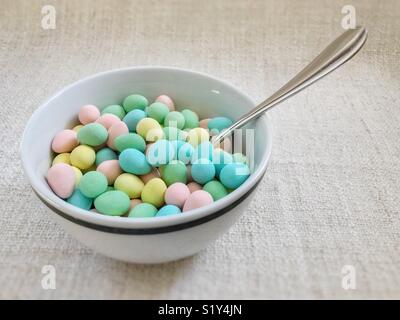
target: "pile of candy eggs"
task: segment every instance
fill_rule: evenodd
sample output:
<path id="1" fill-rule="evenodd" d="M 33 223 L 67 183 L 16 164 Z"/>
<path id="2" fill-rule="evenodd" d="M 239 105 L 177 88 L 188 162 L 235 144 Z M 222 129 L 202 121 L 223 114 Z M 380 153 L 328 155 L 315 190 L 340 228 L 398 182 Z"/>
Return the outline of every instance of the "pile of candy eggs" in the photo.
<path id="1" fill-rule="evenodd" d="M 95 105 L 85 105 L 81 107 L 78 116 L 79 124 L 72 128 L 63 130 L 54 136 L 51 147 L 55 155 L 47 174 L 48 184 L 56 195 L 77 207 L 110 216 L 122 216 L 130 218 L 168 216 L 205 206 L 224 197 L 244 183 L 250 174 L 247 157 L 241 153 L 232 154 L 228 142 L 216 147 L 210 141 L 211 137 L 232 124 L 231 120 L 225 117 L 199 120 L 198 114 L 187 108 L 177 111 L 171 98 L 162 94 L 151 105 L 143 95 L 133 94 L 125 98 L 121 105 L 116 104 L 105 107 L 100 111 Z"/>

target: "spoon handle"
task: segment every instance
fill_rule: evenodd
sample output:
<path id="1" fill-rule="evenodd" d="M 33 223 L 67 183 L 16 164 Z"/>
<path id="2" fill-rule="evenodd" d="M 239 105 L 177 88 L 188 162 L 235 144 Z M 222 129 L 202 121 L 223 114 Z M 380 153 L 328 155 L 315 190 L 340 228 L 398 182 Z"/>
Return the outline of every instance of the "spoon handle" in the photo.
<path id="1" fill-rule="evenodd" d="M 331 72 L 352 58 L 363 46 L 367 38 L 367 30 L 363 27 L 356 27 L 358 28 L 348 30 L 338 37 L 330 44 L 310 63 L 301 71 L 272 95 L 239 119 L 228 128 L 218 135 L 214 137 L 213 142 L 216 144 L 231 134 L 232 131 L 243 126 L 253 119 L 258 117 L 266 111 L 299 92 Z"/>

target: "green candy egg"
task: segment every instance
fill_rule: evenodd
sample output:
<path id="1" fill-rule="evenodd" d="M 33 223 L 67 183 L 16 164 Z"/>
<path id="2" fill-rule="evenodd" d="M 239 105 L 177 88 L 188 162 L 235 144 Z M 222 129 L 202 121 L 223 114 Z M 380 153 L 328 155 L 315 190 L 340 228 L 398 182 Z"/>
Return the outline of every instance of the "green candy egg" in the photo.
<path id="1" fill-rule="evenodd" d="M 82 144 L 92 146 L 98 146 L 102 144 L 107 141 L 108 135 L 107 129 L 102 125 L 97 123 L 89 123 L 81 128 L 78 132 L 77 134 L 77 138 L 81 145 Z"/>
<path id="2" fill-rule="evenodd" d="M 199 119 L 198 115 L 194 112 L 188 109 L 185 109 L 181 111 L 181 112 L 185 119 L 185 121 L 184 128 L 187 129 L 195 128 L 199 127 Z"/>
<path id="3" fill-rule="evenodd" d="M 216 180 L 213 180 L 208 182 L 203 186 L 203 190 L 211 194 L 212 197 L 214 201 L 216 201 L 222 198 L 227 195 L 228 195 L 228 192 L 222 183 Z"/>
<path id="4" fill-rule="evenodd" d="M 240 153 L 234 153 L 233 156 L 233 162 L 239 163 L 248 164 L 248 160 L 246 156 L 244 154 Z"/>
<path id="5" fill-rule="evenodd" d="M 133 110 L 134 109 L 139 109 L 144 110 L 148 105 L 148 101 L 144 96 L 137 94 L 133 94 L 126 97 L 123 102 L 123 107 L 127 113 Z"/>
<path id="6" fill-rule="evenodd" d="M 164 104 L 160 102 L 156 102 L 152 104 L 147 108 L 147 116 L 154 119 L 161 124 L 162 123 L 164 123 L 164 119 L 165 119 L 169 112 L 169 108 Z"/>
<path id="7" fill-rule="evenodd" d="M 105 192 L 107 190 L 108 182 L 106 177 L 103 173 L 96 171 L 90 171 L 86 173 L 85 173 L 80 180 L 79 186 L 78 187 L 80 191 L 81 191 L 83 195 L 89 198 L 94 198 Z"/>
<path id="8" fill-rule="evenodd" d="M 122 120 L 126 114 L 126 113 L 123 107 L 119 105 L 110 105 L 102 109 L 101 114 L 113 114 L 115 115 Z"/>
<path id="9" fill-rule="evenodd" d="M 178 140 L 185 141 L 186 139 L 187 134 L 186 132 L 175 127 L 164 127 L 163 130 L 165 139 L 172 141 L 174 140 Z"/>
<path id="10" fill-rule="evenodd" d="M 96 161 L 95 159 L 96 166 L 100 165 L 103 162 L 109 160 L 113 160 L 118 159 L 118 156 L 112 149 L 108 148 L 104 148 L 97 151 L 96 156 Z"/>
<path id="11" fill-rule="evenodd" d="M 154 205 L 147 203 L 141 203 L 137 205 L 129 212 L 129 213 L 128 217 L 139 218 L 150 217 L 154 217 L 157 213 L 158 210 L 157 209 Z"/>
<path id="12" fill-rule="evenodd" d="M 135 133 L 130 133 L 128 134 L 120 135 L 114 140 L 114 144 L 116 148 L 119 152 L 121 152 L 126 149 L 130 148 L 134 148 L 144 153 L 146 146 L 145 140 L 139 135 Z"/>
<path id="13" fill-rule="evenodd" d="M 185 125 L 185 119 L 184 115 L 180 112 L 176 111 L 172 111 L 167 114 L 164 120 L 164 126 L 167 127 L 175 127 L 179 129 L 183 129 Z"/>
<path id="14" fill-rule="evenodd" d="M 129 210 L 130 206 L 130 200 L 127 194 L 121 191 L 114 190 L 112 191 L 108 191 L 102 194 L 95 199 L 94 205 L 97 211 L 101 213 L 106 215 L 117 216 L 121 216 Z"/>
<path id="15" fill-rule="evenodd" d="M 187 182 L 187 171 L 186 166 L 182 161 L 176 160 L 172 160 L 163 168 L 162 173 L 162 177 L 165 182 L 168 186 L 176 182 L 180 182 L 186 184 Z"/>

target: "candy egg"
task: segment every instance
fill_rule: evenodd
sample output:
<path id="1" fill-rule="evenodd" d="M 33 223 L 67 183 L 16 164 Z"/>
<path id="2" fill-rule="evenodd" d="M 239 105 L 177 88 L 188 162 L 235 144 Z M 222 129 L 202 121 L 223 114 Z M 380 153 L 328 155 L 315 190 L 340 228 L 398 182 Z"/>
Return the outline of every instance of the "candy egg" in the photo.
<path id="1" fill-rule="evenodd" d="M 52 164 L 53 165 L 58 163 L 62 163 L 71 164 L 70 161 L 70 153 L 63 153 L 59 154 L 53 159 Z"/>
<path id="2" fill-rule="evenodd" d="M 187 176 L 186 167 L 184 163 L 178 160 L 172 160 L 164 167 L 162 173 L 162 177 L 165 182 L 168 186 L 174 183 L 179 182 L 186 184 L 187 180 Z"/>
<path id="3" fill-rule="evenodd" d="M 163 130 L 165 139 L 172 141 L 178 140 L 185 141 L 187 136 L 187 134 L 186 132 L 175 127 L 164 127 Z"/>
<path id="4" fill-rule="evenodd" d="M 114 143 L 116 138 L 121 135 L 128 134 L 129 132 L 128 128 L 124 122 L 121 121 L 117 123 L 113 125 L 112 125 L 108 131 L 108 135 L 107 146 L 115 150 L 116 148 Z"/>
<path id="5" fill-rule="evenodd" d="M 67 199 L 67 202 L 75 206 L 85 210 L 90 210 L 91 207 L 94 199 L 86 197 L 79 189 L 75 189 L 75 190 L 71 196 Z"/>
<path id="6" fill-rule="evenodd" d="M 200 143 L 196 148 L 195 146 L 193 153 L 192 152 L 191 162 L 194 162 L 199 159 L 205 159 L 212 160 L 212 157 L 214 148 L 212 143 L 208 141 L 207 141 Z"/>
<path id="7" fill-rule="evenodd" d="M 162 129 L 160 124 L 154 119 L 150 118 L 144 118 L 138 122 L 136 129 L 136 132 L 143 137 L 146 141 L 151 142 L 153 142 L 163 138 L 164 134 L 163 129 Z"/>
<path id="8" fill-rule="evenodd" d="M 117 123 L 121 121 L 119 117 L 114 114 L 108 113 L 102 115 L 94 122 L 103 125 L 107 130 L 112 126 Z"/>
<path id="9" fill-rule="evenodd" d="M 121 120 L 123 119 L 126 114 L 124 109 L 122 106 L 118 105 L 110 105 L 101 110 L 101 114 L 103 115 L 108 114 L 112 114 L 116 116 Z"/>
<path id="10" fill-rule="evenodd" d="M 212 180 L 215 176 L 215 167 L 211 161 L 207 159 L 199 159 L 192 163 L 191 172 L 191 173 L 193 180 L 201 184 L 204 184 Z"/>
<path id="11" fill-rule="evenodd" d="M 209 135 L 208 131 L 205 129 L 199 127 L 197 128 L 191 129 L 188 133 L 187 138 L 187 142 L 191 144 L 191 145 L 195 147 L 203 142 L 209 141 L 210 136 Z"/>
<path id="12" fill-rule="evenodd" d="M 219 176 L 220 172 L 225 165 L 229 163 L 232 163 L 233 161 L 232 155 L 228 153 L 221 149 L 215 149 L 213 152 L 212 157 L 212 161 L 215 167 L 216 171 L 216 175 Z"/>
<path id="13" fill-rule="evenodd" d="M 250 173 L 249 167 L 245 164 L 241 163 L 231 163 L 226 165 L 222 168 L 222 169 L 219 176 L 220 178 L 221 183 L 227 188 L 231 189 L 235 189 L 237 188 L 249 177 Z"/>
<path id="14" fill-rule="evenodd" d="M 95 162 L 98 167 L 102 162 L 109 160 L 113 160 L 118 159 L 118 155 L 111 149 L 109 148 L 103 148 L 96 153 L 96 158 Z"/>
<path id="15" fill-rule="evenodd" d="M 80 180 L 79 186 L 78 187 L 84 196 L 91 198 L 94 198 L 105 192 L 107 188 L 108 184 L 106 176 L 102 173 L 97 171 L 92 171 L 85 173 Z"/>
<path id="16" fill-rule="evenodd" d="M 192 192 L 186 201 L 183 207 L 183 212 L 190 210 L 196 209 L 210 204 L 213 203 L 213 199 L 211 195 L 207 192 L 203 190 Z"/>
<path id="17" fill-rule="evenodd" d="M 83 144 L 91 146 L 98 146 L 102 144 L 107 141 L 108 135 L 107 129 L 102 125 L 98 123 L 90 123 L 86 125 L 77 133 L 77 138 L 80 143 Z"/>
<path id="18" fill-rule="evenodd" d="M 174 103 L 172 99 L 169 96 L 165 95 L 161 95 L 157 97 L 155 101 L 158 102 L 160 102 L 164 104 L 168 107 L 170 111 L 174 111 Z"/>
<path id="19" fill-rule="evenodd" d="M 191 193 L 188 187 L 183 183 L 178 182 L 171 184 L 167 189 L 164 196 L 165 200 L 165 203 L 169 205 L 174 205 L 178 207 L 182 208 L 185 202 Z"/>
<path id="20" fill-rule="evenodd" d="M 130 211 L 128 217 L 133 218 L 141 218 L 154 217 L 157 213 L 157 209 L 154 205 L 147 203 L 142 203 L 137 205 L 132 209 Z"/>
<path id="21" fill-rule="evenodd" d="M 138 198 L 140 197 L 144 186 L 144 184 L 140 178 L 135 175 L 128 173 L 124 173 L 122 174 L 116 178 L 114 185 L 115 189 L 118 190 L 125 192 L 131 199 Z"/>
<path id="22" fill-rule="evenodd" d="M 164 195 L 167 188 L 164 181 L 159 178 L 153 178 L 155 179 L 151 179 L 148 183 L 146 183 L 142 191 L 141 198 L 142 201 L 153 205 L 158 208 L 159 207 L 161 207 L 164 203 Z"/>
<path id="23" fill-rule="evenodd" d="M 202 119 L 199 123 L 199 127 L 203 128 L 204 129 L 208 129 L 208 122 L 211 120 L 208 118 L 206 119 Z"/>
<path id="24" fill-rule="evenodd" d="M 134 109 L 139 109 L 144 110 L 148 105 L 148 100 L 144 96 L 137 94 L 133 94 L 126 97 L 123 102 L 123 107 L 127 113 L 133 110 Z"/>
<path id="25" fill-rule="evenodd" d="M 161 176 L 157 168 L 153 168 L 151 172 L 147 174 L 143 175 L 140 175 L 140 179 L 146 184 L 149 181 L 154 178 L 160 178 Z"/>
<path id="26" fill-rule="evenodd" d="M 106 177 L 109 185 L 113 184 L 117 178 L 118 176 L 122 174 L 122 171 L 120 167 L 119 162 L 118 160 L 106 160 L 101 163 L 96 169 L 96 171 L 103 173 Z"/>
<path id="27" fill-rule="evenodd" d="M 143 202 L 139 199 L 131 199 L 130 202 L 130 210 L 132 209 L 139 204 L 140 204 Z"/>
<path id="28" fill-rule="evenodd" d="M 70 155 L 70 160 L 72 165 L 80 169 L 87 169 L 91 167 L 95 162 L 96 155 L 94 150 L 92 147 L 84 145 L 80 145 L 73 149 Z"/>
<path id="29" fill-rule="evenodd" d="M 76 132 L 78 132 L 83 126 L 81 123 L 80 125 L 76 125 L 75 128 L 74 126 L 72 130 Z"/>
<path id="30" fill-rule="evenodd" d="M 191 182 L 187 184 L 188 190 L 189 188 L 190 193 L 192 193 L 199 190 L 202 190 L 202 186 L 199 184 L 195 182 Z"/>
<path id="31" fill-rule="evenodd" d="M 130 132 L 136 132 L 136 129 L 138 122 L 146 117 L 146 113 L 143 110 L 139 109 L 135 109 L 126 114 L 126 115 L 123 119 L 123 120 L 126 124 Z"/>
<path id="32" fill-rule="evenodd" d="M 95 199 L 94 204 L 97 211 L 101 213 L 106 215 L 117 216 L 121 216 L 129 210 L 130 206 L 130 200 L 127 194 L 121 191 L 117 190 L 111 190 L 113 191 L 108 191 L 102 194 Z"/>
<path id="33" fill-rule="evenodd" d="M 163 165 L 168 163 L 173 159 L 174 159 L 175 154 L 173 146 L 169 141 L 164 139 L 161 139 L 156 142 L 148 149 L 147 154 L 147 161 L 153 166 L 158 166 Z"/>
<path id="34" fill-rule="evenodd" d="M 157 212 L 156 216 L 158 217 L 162 216 L 166 216 L 173 215 L 181 213 L 181 209 L 174 205 L 167 205 L 160 208 L 161 209 Z"/>
<path id="35" fill-rule="evenodd" d="M 115 147 L 120 153 L 124 150 L 129 148 L 133 148 L 138 150 L 142 152 L 144 152 L 146 147 L 146 143 L 143 138 L 139 135 L 135 133 L 129 133 L 127 134 L 121 135 L 116 138 L 114 142 Z"/>
<path id="36" fill-rule="evenodd" d="M 197 128 L 199 125 L 199 120 L 198 115 L 194 112 L 188 109 L 185 109 L 181 111 L 181 112 L 185 119 L 185 123 L 184 128 Z"/>
<path id="37" fill-rule="evenodd" d="M 57 153 L 64 153 L 72 151 L 79 143 L 77 138 L 77 134 L 75 131 L 66 129 L 68 130 L 63 130 L 56 134 L 53 140 L 52 141 L 52 150 Z"/>
<path id="38" fill-rule="evenodd" d="M 160 102 L 156 102 L 152 104 L 147 108 L 147 116 L 154 119 L 161 124 L 162 123 L 164 123 L 164 120 L 166 116 L 167 116 L 169 112 L 169 108 L 164 104 Z"/>
<path id="39" fill-rule="evenodd" d="M 185 164 L 188 164 L 191 160 L 194 150 L 193 146 L 192 145 L 188 143 L 184 143 L 179 149 L 177 159 L 181 161 Z"/>
<path id="40" fill-rule="evenodd" d="M 216 180 L 211 180 L 213 181 L 210 181 L 203 186 L 203 190 L 209 193 L 212 197 L 214 201 L 216 201 L 222 198 L 227 195 L 228 195 L 228 192 L 222 183 Z"/>
<path id="41" fill-rule="evenodd" d="M 96 106 L 92 105 L 85 105 L 81 107 L 81 108 L 78 115 L 79 121 L 84 125 L 95 121 L 99 118 L 100 114 L 100 112 L 98 108 Z"/>
<path id="42" fill-rule="evenodd" d="M 240 153 L 235 153 L 231 156 L 233 157 L 233 162 L 244 163 L 244 164 L 248 164 L 248 160 L 246 156 L 244 154 Z"/>
<path id="43" fill-rule="evenodd" d="M 70 197 L 74 190 L 75 184 L 75 179 L 76 179 L 74 171 L 70 165 L 63 163 L 59 163 L 54 165 L 48 170 L 47 175 L 47 180 L 49 185 L 56 195 L 57 195 L 61 198 L 66 198 Z"/>
<path id="44" fill-rule="evenodd" d="M 79 185 L 81 177 L 83 176 L 82 172 L 77 167 L 71 166 L 74 171 L 75 175 L 75 187 L 77 187 Z"/>
<path id="45" fill-rule="evenodd" d="M 208 122 L 208 129 L 211 130 L 218 130 L 218 132 L 221 132 L 222 130 L 227 128 L 233 124 L 232 120 L 226 117 L 215 117 Z"/>
<path id="46" fill-rule="evenodd" d="M 164 120 L 164 126 L 167 127 L 175 127 L 179 129 L 183 129 L 185 125 L 185 118 L 182 113 L 181 113 L 177 111 L 172 111 L 167 114 Z"/>
<path id="47" fill-rule="evenodd" d="M 130 148 L 131 149 L 126 149 L 120 153 L 119 158 L 120 165 L 122 169 L 126 172 L 131 173 L 138 175 L 143 175 L 151 172 L 152 168 L 148 162 L 144 154 L 138 150 Z"/>

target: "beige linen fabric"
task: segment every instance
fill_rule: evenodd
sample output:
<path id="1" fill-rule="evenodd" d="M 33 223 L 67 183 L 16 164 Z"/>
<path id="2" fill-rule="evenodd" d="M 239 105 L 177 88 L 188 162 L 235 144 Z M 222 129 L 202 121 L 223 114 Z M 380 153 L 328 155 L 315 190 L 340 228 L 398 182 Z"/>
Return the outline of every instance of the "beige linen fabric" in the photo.
<path id="1" fill-rule="evenodd" d="M 319 0 L 295 1 L 286 0 L 238 1 L 134 1 L 78 0 L 46 1 L 0 0 L 0 168 L 0 298 L 195 298 L 308 298 L 400 298 L 399 212 L 400 198 L 400 69 L 399 60 L 400 0 L 345 1 Z M 231 231 L 198 255 L 181 261 L 155 266 L 131 265 L 106 258 L 80 245 L 52 221 L 50 211 L 36 199 L 23 175 L 18 150 L 22 131 L 32 112 L 48 97 L 69 83 L 97 72 L 114 68 L 143 65 L 177 66 L 205 72 L 229 81 L 260 101 L 270 94 L 303 66 L 331 40 L 341 32 L 341 7 L 346 4 L 354 4 L 358 20 L 369 27 L 370 37 L 364 50 L 348 65 L 271 112 L 274 129 L 273 152 L 267 174 L 258 188 L 256 197 L 244 215 Z M 56 30 L 42 30 L 41 25 L 41 7 L 47 4 L 54 5 L 57 11 Z M 56 268 L 56 290 L 43 290 L 41 268 L 49 264 Z M 343 290 L 341 269 L 345 265 L 353 265 L 356 271 L 356 290 Z"/>

